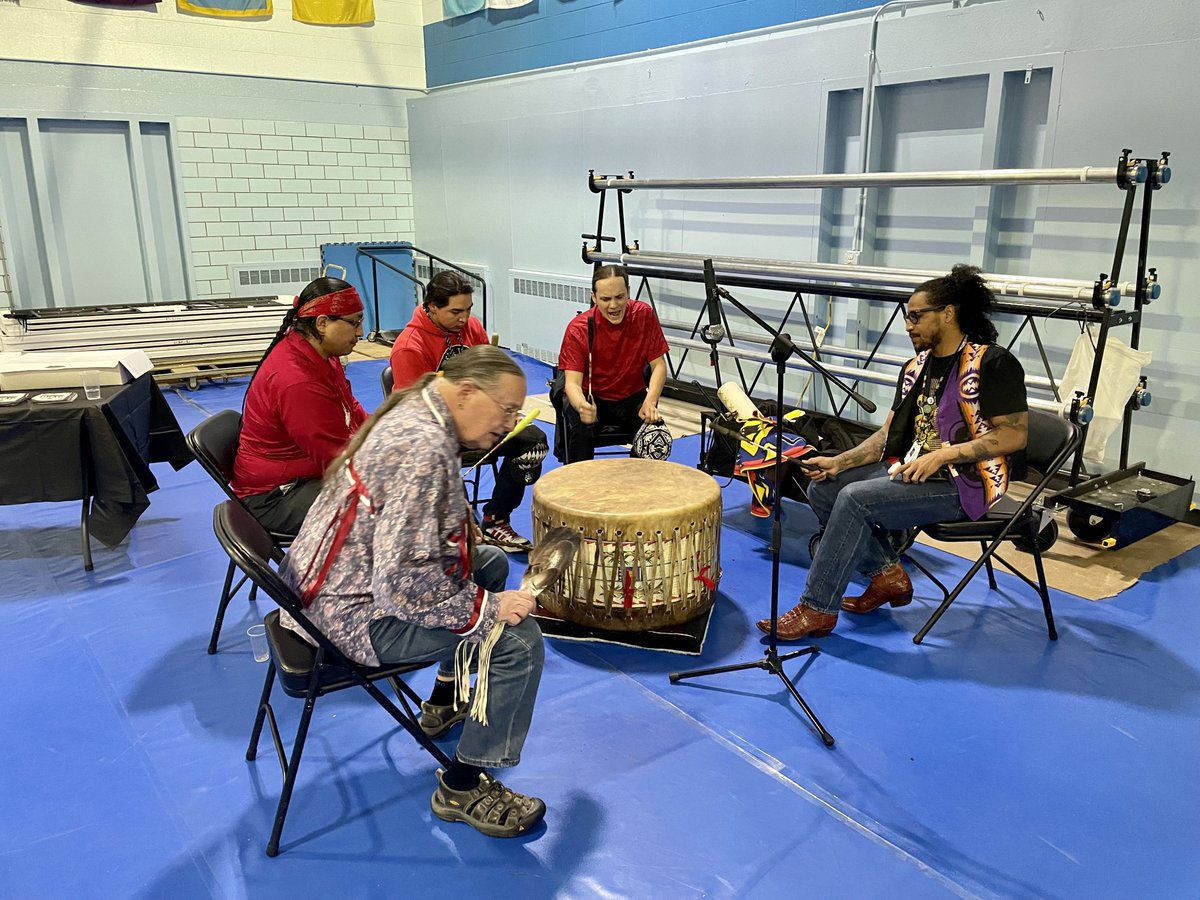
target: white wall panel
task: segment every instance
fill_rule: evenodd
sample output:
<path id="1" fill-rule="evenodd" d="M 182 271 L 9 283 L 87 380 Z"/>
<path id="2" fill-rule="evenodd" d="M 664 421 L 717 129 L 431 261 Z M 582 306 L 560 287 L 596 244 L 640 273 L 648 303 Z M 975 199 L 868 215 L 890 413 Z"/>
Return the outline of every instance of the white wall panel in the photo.
<path id="1" fill-rule="evenodd" d="M 831 151 L 851 171 L 858 170 L 858 128 L 850 120 L 833 124 L 840 133 L 827 142 L 825 100 L 830 91 L 860 89 L 865 76 L 869 16 L 815 27 L 783 29 L 763 35 L 443 89 L 411 101 L 416 233 L 443 241 L 439 253 L 486 263 L 495 271 L 522 269 L 573 276 L 587 272 L 579 256 L 579 233 L 594 231 L 597 199 L 584 186 L 588 168 L 614 175 L 633 167 L 640 176 L 693 177 L 819 171 Z M 1189 349 L 1200 331 L 1200 314 L 1187 304 L 1188 284 L 1200 281 L 1200 182 L 1185 175 L 1200 157 L 1200 125 L 1190 113 L 1200 52 L 1200 18 L 1190 0 L 1166 0 L 1137 29 L 1115 11 L 1126 5 L 1076 1 L 1007 0 L 885 14 L 877 43 L 880 83 L 892 87 L 977 76 L 990 86 L 962 102 L 991 104 L 961 130 L 943 127 L 938 141 L 903 114 L 894 124 L 900 137 L 890 162 L 905 168 L 986 168 L 993 158 L 1056 166 L 1110 165 L 1125 145 L 1144 156 L 1174 150 L 1177 178 L 1156 196 L 1151 261 L 1163 274 L 1164 296 L 1147 314 L 1142 345 L 1156 353 L 1154 417 L 1135 418 L 1134 445 L 1168 471 L 1191 471 L 1189 447 L 1200 438 L 1200 355 Z M 775 256 L 800 260 L 840 256 L 855 192 L 843 191 L 840 196 L 643 192 L 626 196 L 630 237 L 653 249 Z M 1122 194 L 1114 187 L 1037 189 L 1002 201 L 1008 271 L 1090 279 L 1110 267 Z M 891 201 L 892 227 L 902 215 L 911 252 L 883 262 L 942 266 L 995 253 L 982 232 L 996 227 L 987 191 L 948 192 L 941 200 L 935 189 L 912 189 L 929 195 Z M 1029 65 L 1050 71 L 1035 87 L 1050 116 L 1040 116 L 1036 106 L 1000 114 L 1001 84 Z M 479 155 L 509 154 L 504 164 L 447 148 L 448 134 L 482 136 Z M 694 285 L 674 284 L 662 291 L 694 318 L 699 292 Z M 1056 365 L 1073 339 L 1071 323 L 1049 323 Z M 849 302 L 836 303 L 833 324 L 851 328 L 860 320 Z M 513 230 L 464 226 L 479 209 L 498 224 L 511 217 Z M 1027 142 L 1018 148 L 1005 143 L 1000 129 L 1023 128 Z M 962 221 L 961 242 L 952 227 L 923 227 L 924 218 Z M 777 294 L 761 304 L 781 315 L 788 298 Z M 465 208 L 441 202 L 451 183 L 454 197 L 471 199 Z M 521 322 L 515 321 L 505 343 L 519 343 Z M 837 221 L 820 221 L 820 203 Z"/>

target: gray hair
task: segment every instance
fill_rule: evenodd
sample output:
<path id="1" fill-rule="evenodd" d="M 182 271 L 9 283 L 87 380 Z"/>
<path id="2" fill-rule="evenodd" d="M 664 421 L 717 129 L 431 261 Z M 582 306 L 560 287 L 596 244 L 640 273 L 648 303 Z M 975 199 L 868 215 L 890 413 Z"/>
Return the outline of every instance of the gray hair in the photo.
<path id="1" fill-rule="evenodd" d="M 441 374 L 446 381 L 453 383 L 471 382 L 486 390 L 495 389 L 506 375 L 525 379 L 525 373 L 517 363 L 503 350 L 490 344 L 472 346 L 445 361 Z M 362 425 L 343 452 L 330 465 L 324 474 L 328 476 L 339 470 L 359 449 L 377 422 L 407 397 L 424 389 L 437 377 L 437 373 L 427 373 L 407 388 L 392 393 Z"/>

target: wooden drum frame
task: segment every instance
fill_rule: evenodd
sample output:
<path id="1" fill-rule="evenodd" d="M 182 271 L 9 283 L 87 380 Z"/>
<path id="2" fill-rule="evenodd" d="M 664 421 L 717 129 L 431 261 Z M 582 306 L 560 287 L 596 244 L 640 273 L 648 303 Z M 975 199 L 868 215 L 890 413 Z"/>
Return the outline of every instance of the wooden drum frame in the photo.
<path id="1" fill-rule="evenodd" d="M 640 631 L 681 624 L 706 612 L 713 604 L 720 575 L 721 491 L 712 476 L 677 463 L 630 458 L 584 461 L 549 471 L 536 482 L 533 493 L 532 512 L 535 545 L 553 527 L 566 526 L 581 533 L 582 544 L 571 567 L 557 583 L 539 596 L 541 607 L 567 621 L 613 631 Z"/>

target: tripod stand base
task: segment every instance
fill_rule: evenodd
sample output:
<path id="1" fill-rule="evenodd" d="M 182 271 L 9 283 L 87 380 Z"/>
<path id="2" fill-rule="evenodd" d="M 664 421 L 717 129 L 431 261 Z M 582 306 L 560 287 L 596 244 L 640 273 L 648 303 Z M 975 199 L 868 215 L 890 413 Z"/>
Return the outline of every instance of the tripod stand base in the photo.
<path id="1" fill-rule="evenodd" d="M 741 663 L 703 669 L 669 673 L 669 681 L 673 684 L 685 679 L 701 677 L 755 668 L 764 670 L 777 676 L 792 695 L 812 724 L 826 747 L 833 747 L 835 738 L 828 732 L 783 670 L 782 663 L 797 657 L 819 653 L 819 647 L 811 646 L 780 656 L 772 645 L 761 659 Z"/>

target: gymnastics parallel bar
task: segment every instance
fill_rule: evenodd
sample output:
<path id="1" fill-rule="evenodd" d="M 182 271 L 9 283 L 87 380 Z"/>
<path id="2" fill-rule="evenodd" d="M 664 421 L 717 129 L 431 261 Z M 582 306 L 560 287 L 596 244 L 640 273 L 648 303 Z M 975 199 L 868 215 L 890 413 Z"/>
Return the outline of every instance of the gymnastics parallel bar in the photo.
<path id="1" fill-rule="evenodd" d="M 690 281 L 703 281 L 703 260 L 712 259 L 714 271 L 723 282 L 749 287 L 796 289 L 802 287 L 811 292 L 829 295 L 905 301 L 919 285 L 930 279 L 945 275 L 944 271 L 903 269 L 732 257 L 708 257 L 702 255 L 639 250 L 624 253 L 606 252 L 586 247 L 583 254 L 585 262 L 623 265 L 633 274 L 665 277 Z M 1095 281 L 984 273 L 983 278 L 997 298 L 997 310 L 1026 314 L 1060 314 L 1069 310 L 1075 314 L 1085 308 L 1090 309 L 1098 288 Z M 1103 285 L 1108 304 L 1113 305 L 1123 296 L 1136 296 L 1136 285 L 1130 282 Z M 1152 295 L 1157 297 L 1158 283 L 1147 285 Z M 1010 297 L 1023 302 L 1004 302 Z M 1044 301 L 1039 306 L 1025 301 Z"/>
<path id="2" fill-rule="evenodd" d="M 867 363 L 881 363 L 899 369 L 911 359 L 911 355 L 904 356 L 868 351 L 827 342 L 815 347 L 808 340 L 792 337 L 793 343 L 807 353 L 860 361 Z M 660 319 L 660 324 L 664 331 L 673 333 L 666 336 L 669 344 L 677 345 L 684 349 L 702 349 L 708 351 L 708 345 L 699 343 L 692 338 L 692 327 L 686 323 Z M 762 332 L 754 333 L 729 329 L 729 336 L 744 342 L 764 346 L 770 343 L 769 337 L 764 337 Z M 1052 392 L 1053 386 L 1049 378 L 1026 373 L 1025 380 L 1026 386 Z M 846 369 L 838 374 L 869 371 L 855 367 Z M 895 375 L 891 375 L 891 381 L 879 380 L 880 384 L 895 384 Z M 687 334 L 686 338 L 675 338 L 674 333 Z M 725 352 L 725 344 L 720 352 Z"/>
<path id="3" fill-rule="evenodd" d="M 720 189 L 810 189 L 867 187 L 940 186 L 1108 184 L 1123 187 L 1129 183 L 1144 183 L 1148 175 L 1145 163 L 1135 160 L 1117 165 L 1064 168 L 955 170 L 914 172 L 841 173 L 771 176 L 749 176 L 714 178 L 640 178 L 589 174 L 589 189 L 597 193 L 607 190 Z"/>
<path id="4" fill-rule="evenodd" d="M 895 388 L 896 376 L 889 373 L 823 362 L 824 369 L 844 378 Z M 769 352 L 732 345 L 728 346 L 722 345 L 720 352 L 722 355 L 763 364 L 772 364 Z M 672 337 L 667 338 L 669 346 L 687 350 L 706 352 L 710 349 L 709 345 L 701 341 L 688 338 Z M 1028 398 L 1028 405 L 1060 415 L 1064 406 L 1061 402 L 1046 399 Z M 814 368 L 800 358 L 791 356 L 785 364 L 787 368 L 813 372 Z M 822 347 L 821 352 L 826 352 L 826 348 Z"/>

